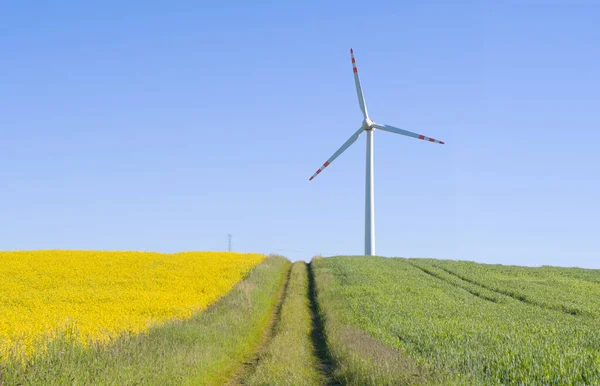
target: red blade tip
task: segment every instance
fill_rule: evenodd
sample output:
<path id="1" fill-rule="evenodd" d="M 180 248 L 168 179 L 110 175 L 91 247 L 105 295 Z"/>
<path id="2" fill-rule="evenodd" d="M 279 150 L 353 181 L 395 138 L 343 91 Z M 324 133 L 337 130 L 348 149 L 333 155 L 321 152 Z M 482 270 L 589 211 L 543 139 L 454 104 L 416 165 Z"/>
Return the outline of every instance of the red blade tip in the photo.
<path id="1" fill-rule="evenodd" d="M 353 52 L 353 49 L 351 47 L 350 51 L 352 55 Z"/>
<path id="2" fill-rule="evenodd" d="M 440 141 L 440 144 L 446 144 L 442 141 Z"/>

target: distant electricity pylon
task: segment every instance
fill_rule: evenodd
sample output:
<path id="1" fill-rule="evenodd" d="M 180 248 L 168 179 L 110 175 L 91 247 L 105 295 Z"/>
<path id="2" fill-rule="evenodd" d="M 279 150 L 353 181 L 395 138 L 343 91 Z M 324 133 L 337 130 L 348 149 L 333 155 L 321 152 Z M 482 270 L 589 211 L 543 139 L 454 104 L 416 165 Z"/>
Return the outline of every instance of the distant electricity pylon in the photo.
<path id="1" fill-rule="evenodd" d="M 231 252 L 232 250 L 232 234 L 230 233 L 227 234 L 228 238 L 228 252 Z"/>

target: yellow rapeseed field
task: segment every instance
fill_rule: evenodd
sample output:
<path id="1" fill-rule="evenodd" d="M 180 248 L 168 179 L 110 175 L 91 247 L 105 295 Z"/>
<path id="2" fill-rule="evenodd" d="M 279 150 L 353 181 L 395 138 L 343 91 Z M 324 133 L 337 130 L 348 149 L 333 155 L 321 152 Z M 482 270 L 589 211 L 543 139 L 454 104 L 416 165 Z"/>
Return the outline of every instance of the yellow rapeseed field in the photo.
<path id="1" fill-rule="evenodd" d="M 84 345 L 93 342 L 107 342 L 123 333 L 137 333 L 145 331 L 153 324 L 176 318 L 188 318 L 196 311 L 202 310 L 228 292 L 250 270 L 264 259 L 265 255 L 212 252 L 191 252 L 168 254 L 137 252 L 69 251 L 50 250 L 38 251 L 0 252 L 0 359 L 11 357 L 25 357 L 44 347 L 48 340 L 68 332 Z"/>

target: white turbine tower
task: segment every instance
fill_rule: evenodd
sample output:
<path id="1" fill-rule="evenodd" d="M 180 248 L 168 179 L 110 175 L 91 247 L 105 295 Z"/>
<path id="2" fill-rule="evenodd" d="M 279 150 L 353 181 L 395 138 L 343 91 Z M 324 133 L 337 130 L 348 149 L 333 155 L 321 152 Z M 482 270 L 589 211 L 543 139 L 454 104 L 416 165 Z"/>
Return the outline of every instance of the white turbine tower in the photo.
<path id="1" fill-rule="evenodd" d="M 310 179 L 311 181 L 336 159 L 340 155 L 355 142 L 363 131 L 367 131 L 366 168 L 365 209 L 365 255 L 370 256 L 375 254 L 374 206 L 374 197 L 373 152 L 373 139 L 374 129 L 386 131 L 436 143 L 444 144 L 444 142 L 408 131 L 387 125 L 377 124 L 369 117 L 360 82 L 353 52 L 352 48 L 350 51 L 359 104 L 364 118 L 362 125 L 316 172 Z"/>

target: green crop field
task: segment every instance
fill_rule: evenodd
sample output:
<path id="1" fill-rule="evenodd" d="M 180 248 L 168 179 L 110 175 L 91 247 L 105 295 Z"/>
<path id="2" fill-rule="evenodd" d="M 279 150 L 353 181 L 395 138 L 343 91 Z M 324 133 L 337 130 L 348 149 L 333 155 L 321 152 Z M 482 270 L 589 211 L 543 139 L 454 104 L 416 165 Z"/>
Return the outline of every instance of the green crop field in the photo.
<path id="1" fill-rule="evenodd" d="M 313 261 L 321 311 L 325 319 L 325 331 L 338 370 L 337 377 L 349 383 L 392 384 L 467 384 L 600 385 L 600 270 L 549 267 L 531 268 L 424 259 L 335 257 Z M 358 333 L 375 339 L 380 346 L 357 358 L 356 354 L 365 344 L 355 338 Z M 404 378 L 394 379 L 394 367 L 405 374 Z M 395 355 L 381 355 L 386 348 L 395 350 Z"/>

